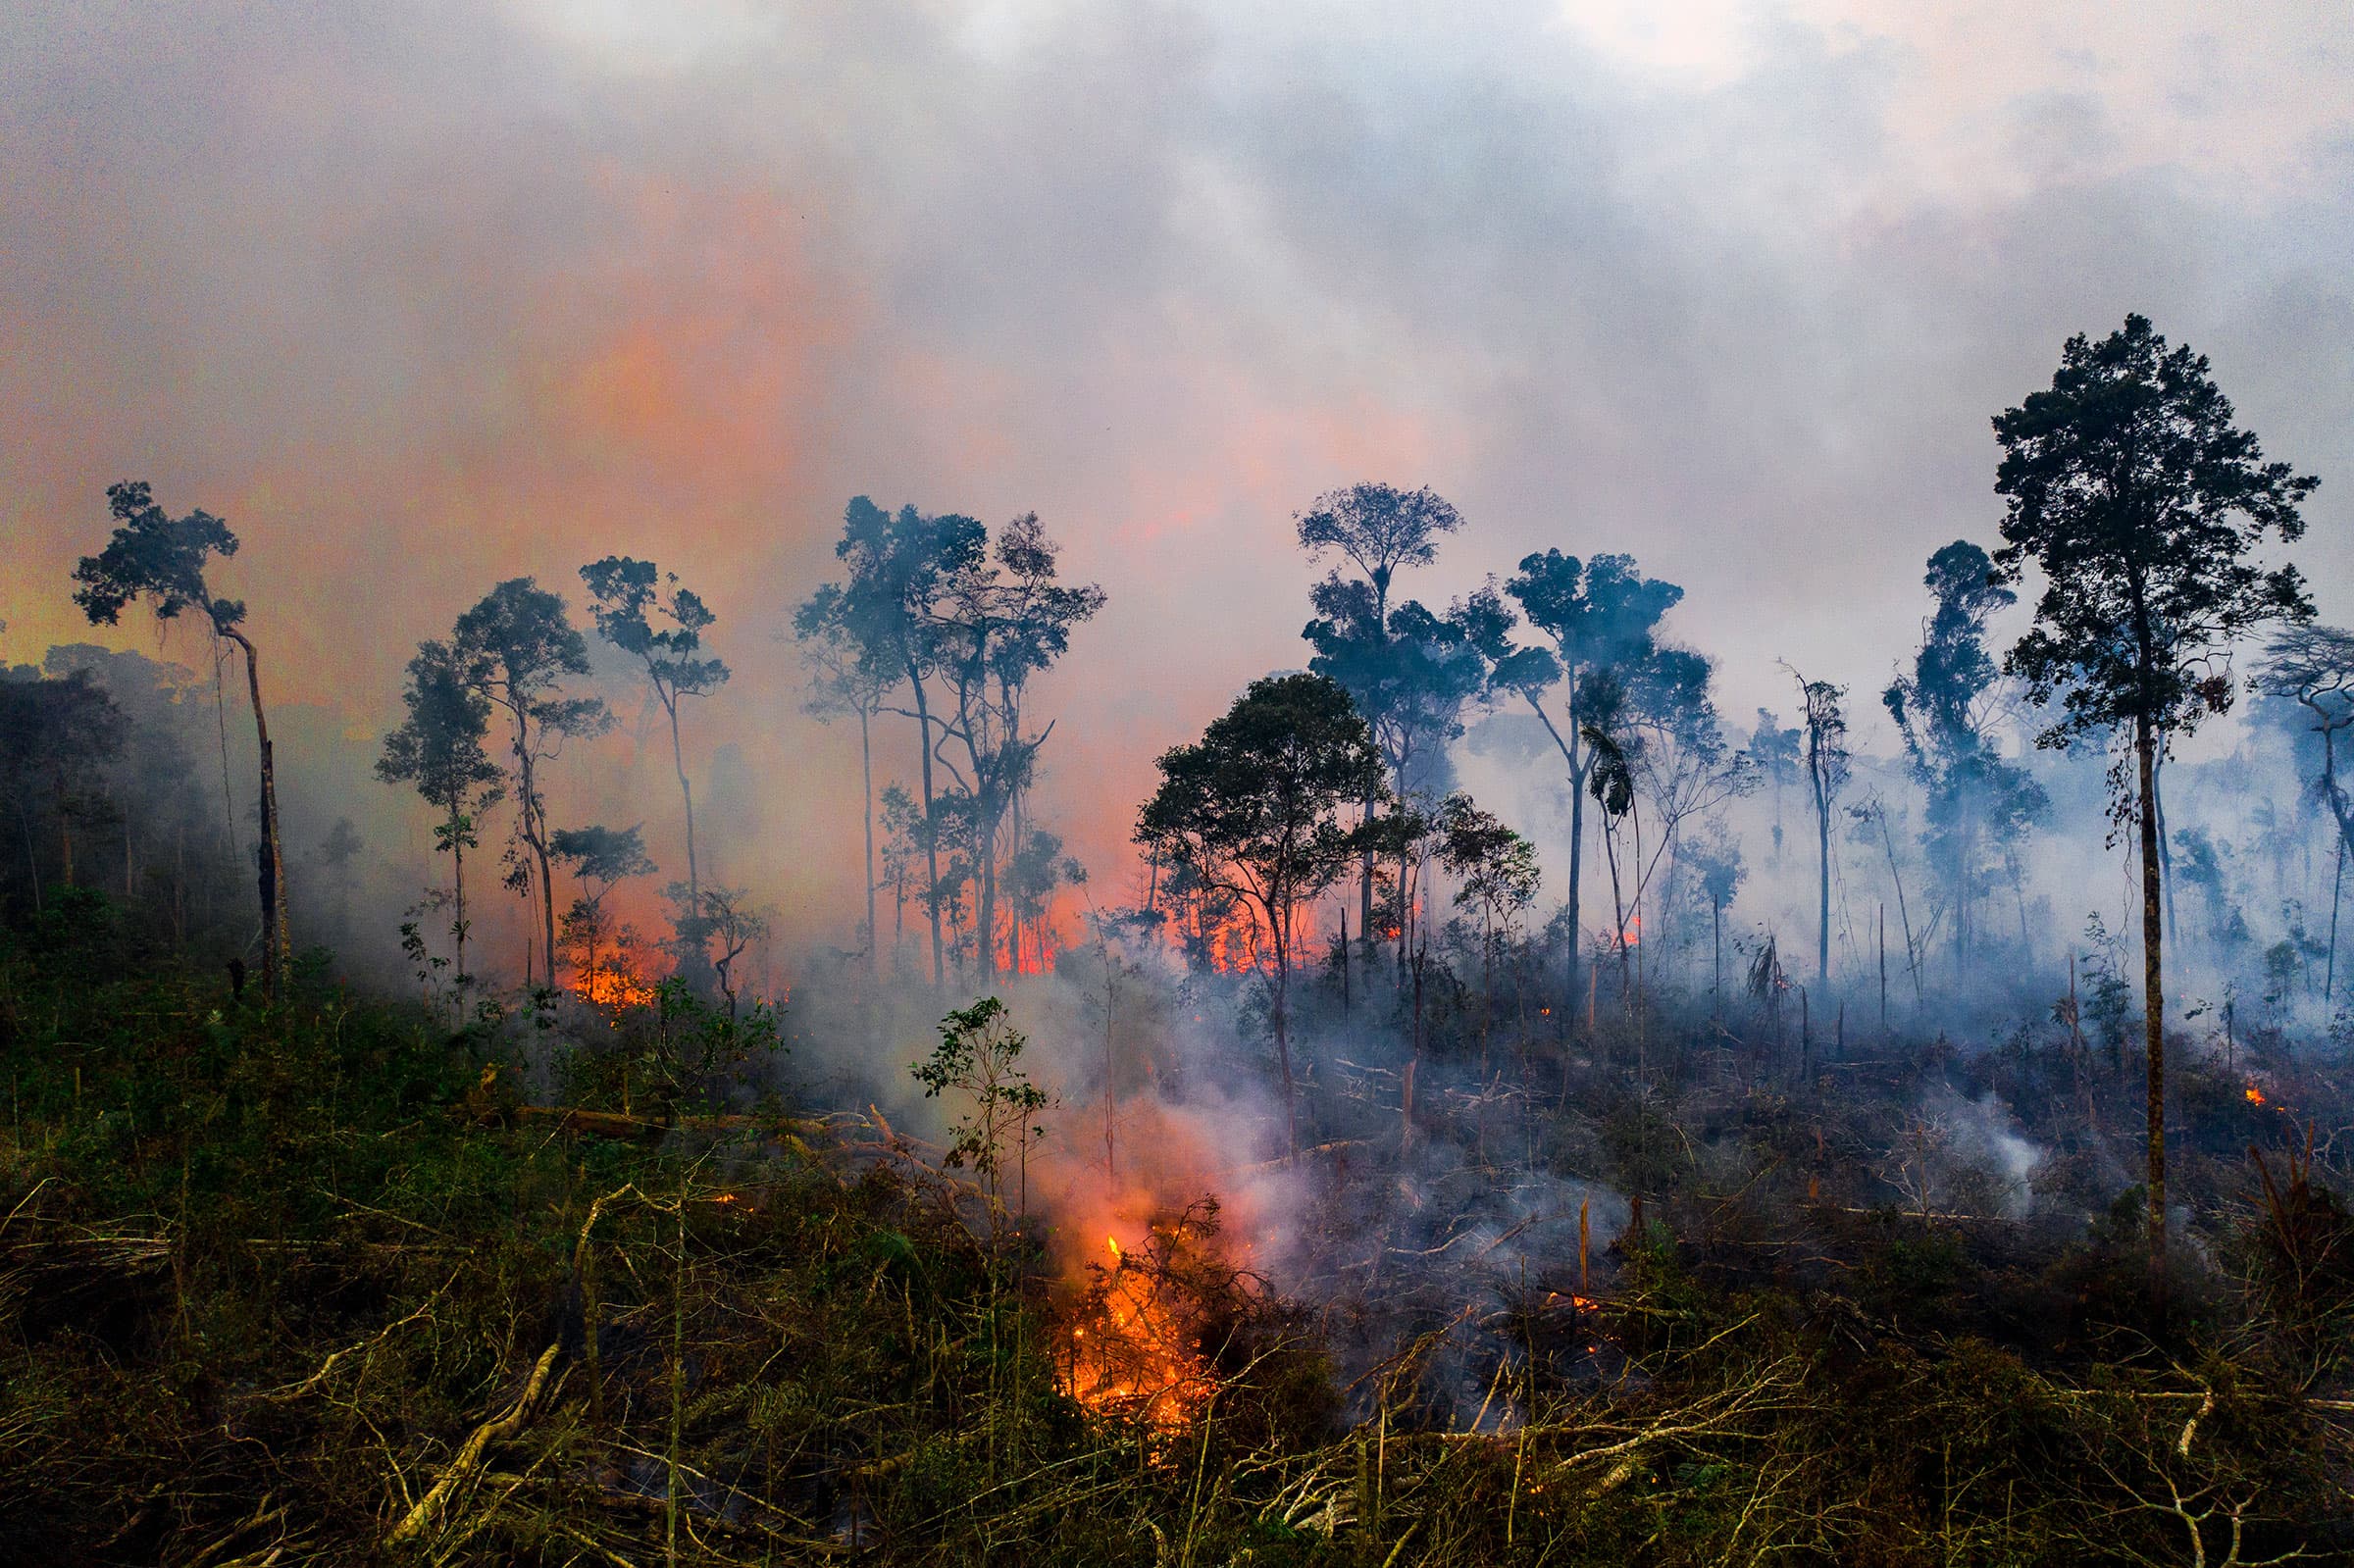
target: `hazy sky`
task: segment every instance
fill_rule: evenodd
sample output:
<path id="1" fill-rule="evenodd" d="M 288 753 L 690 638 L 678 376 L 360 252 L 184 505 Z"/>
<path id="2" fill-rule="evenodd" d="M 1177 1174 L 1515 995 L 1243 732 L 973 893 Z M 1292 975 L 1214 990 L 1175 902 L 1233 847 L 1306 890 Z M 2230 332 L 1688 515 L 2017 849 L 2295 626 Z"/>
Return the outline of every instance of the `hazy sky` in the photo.
<path id="1" fill-rule="evenodd" d="M 2324 477 L 2303 557 L 2328 616 L 2354 618 L 2354 13 L 2342 1 L 2228 8 L 2173 3 L 1538 5 L 619 4 L 171 6 L 20 0 L 0 10 L 0 524 L 10 535 L 0 653 L 23 659 L 74 632 L 65 574 L 104 537 L 104 484 L 146 477 L 169 506 L 223 513 L 247 540 L 222 586 L 249 597 L 277 697 L 336 705 L 355 735 L 383 728 L 407 655 L 498 578 L 529 572 L 577 595 L 576 566 L 611 550 L 653 556 L 713 598 L 738 683 L 702 719 L 742 738 L 768 805 L 751 865 L 797 892 L 841 885 L 842 740 L 796 718 L 785 616 L 820 578 L 847 495 L 1000 519 L 1034 508 L 1112 599 L 1053 686 L 1049 788 L 1091 858 L 1108 868 L 1156 750 L 1190 735 L 1249 677 L 1301 661 L 1305 583 L 1288 520 L 1321 490 L 1364 478 L 1436 486 L 1470 520 L 1415 592 L 1443 600 L 1538 547 L 1626 550 L 1690 590 L 1677 631 L 1723 661 L 1728 708 L 1783 698 L 1776 656 L 1871 693 L 1919 632 L 1921 559 L 1955 535 L 1994 536 L 1992 414 L 2047 380 L 2063 338 L 2141 311 L 2203 352 L 2271 453 Z"/>

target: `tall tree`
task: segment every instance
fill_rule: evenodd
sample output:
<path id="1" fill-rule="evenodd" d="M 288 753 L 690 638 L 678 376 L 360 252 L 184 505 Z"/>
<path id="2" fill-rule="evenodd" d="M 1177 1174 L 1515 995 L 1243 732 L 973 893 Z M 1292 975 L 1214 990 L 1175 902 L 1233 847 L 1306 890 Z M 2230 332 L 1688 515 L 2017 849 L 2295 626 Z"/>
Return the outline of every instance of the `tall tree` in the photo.
<path id="1" fill-rule="evenodd" d="M 1453 505 L 1426 486 L 1408 491 L 1385 483 L 1364 482 L 1325 494 L 1294 519 L 1298 542 L 1311 561 L 1338 554 L 1359 574 L 1353 582 L 1335 569 L 1310 590 L 1316 617 L 1304 633 L 1318 649 L 1310 670 L 1336 680 L 1356 703 L 1391 768 L 1393 785 L 1403 799 L 1411 785 L 1407 772 L 1427 748 L 1420 744 L 1433 725 L 1450 723 L 1462 698 L 1447 706 L 1428 688 L 1434 676 L 1444 682 L 1448 660 L 1426 654 L 1394 660 L 1393 641 L 1402 632 L 1411 646 L 1422 626 L 1392 627 L 1391 593 L 1398 571 L 1434 563 L 1439 538 L 1459 530 L 1463 520 Z M 1369 854 L 1359 870 L 1360 932 L 1370 942 L 1376 867 Z M 1399 940 L 1403 952 L 1407 938 L 1402 917 Z M 1403 868 L 1399 897 L 1405 898 Z"/>
<path id="2" fill-rule="evenodd" d="M 1828 938 L 1830 826 L 1835 806 L 1850 778 L 1850 755 L 1846 742 L 1848 727 L 1843 707 L 1846 688 L 1824 681 L 1810 682 L 1785 662 L 1783 666 L 1798 685 L 1801 700 L 1802 765 L 1808 784 L 1817 829 L 1818 854 L 1818 903 L 1817 986 L 1828 990 Z"/>
<path id="3" fill-rule="evenodd" d="M 2009 864 L 2023 834 L 2048 805 L 2045 791 L 2021 768 L 2002 757 L 1992 732 L 2001 675 L 1983 640 L 1988 617 L 2016 602 L 2016 592 L 1991 578 L 1991 560 L 1980 546 L 1959 539 L 1930 555 L 1924 580 L 1935 603 L 1910 672 L 1887 685 L 1881 697 L 1903 739 L 1909 770 L 1927 797 L 1924 844 L 1948 891 L 1957 978 L 1967 981 L 1974 932 L 1976 903 L 1987 879 L 1982 846 L 2000 845 Z"/>
<path id="4" fill-rule="evenodd" d="M 146 481 L 111 484 L 106 493 L 115 529 L 100 554 L 81 558 L 75 571 L 76 600 L 91 624 L 116 625 L 124 608 L 135 600 L 149 600 L 158 619 L 170 622 L 191 607 L 205 616 L 215 636 L 230 639 L 242 651 L 257 737 L 260 788 L 258 872 L 265 990 L 275 999 L 281 992 L 291 959 L 291 939 L 275 777 L 275 759 L 262 698 L 256 646 L 242 628 L 247 612 L 243 601 L 214 597 L 205 579 L 211 558 L 234 556 L 240 542 L 223 520 L 199 509 L 175 520 L 154 502 Z"/>
<path id="5" fill-rule="evenodd" d="M 922 845 L 927 865 L 926 899 L 931 935 L 933 985 L 945 985 L 946 965 L 934 761 L 937 738 L 929 686 L 941 656 L 935 616 L 947 578 L 984 558 L 987 531 L 976 519 L 951 514 L 926 518 L 910 505 L 890 514 L 863 495 L 849 501 L 835 555 L 849 569 L 845 582 L 822 586 L 810 612 L 838 624 L 860 650 L 861 660 L 878 675 L 907 686 L 912 707 L 893 710 L 915 721 L 923 812 L 929 827 Z"/>
<path id="6" fill-rule="evenodd" d="M 1779 863 L 1784 835 L 1782 817 L 1783 787 L 1797 777 L 1800 733 L 1796 728 L 1782 728 L 1775 713 L 1762 706 L 1757 709 L 1757 722 L 1747 749 L 1766 780 L 1771 784 L 1774 815 L 1771 830 L 1774 862 Z"/>
<path id="7" fill-rule="evenodd" d="M 640 662 L 652 693 L 667 715 L 677 780 L 684 801 L 688 862 L 689 908 L 697 912 L 679 936 L 698 953 L 702 950 L 703 930 L 692 789 L 683 759 L 679 706 L 685 698 L 706 694 L 727 682 L 731 672 L 720 658 L 703 656 L 703 634 L 717 619 L 696 593 L 681 585 L 676 573 L 662 575 L 653 562 L 612 555 L 581 568 L 580 574 L 590 594 L 592 618 L 600 637 Z M 656 631 L 655 617 L 667 624 Z"/>
<path id="8" fill-rule="evenodd" d="M 2169 346 L 2146 318 L 2135 315 L 2098 344 L 2079 333 L 2068 339 L 2051 384 L 1992 420 L 2003 453 L 1995 489 L 2008 503 L 1993 570 L 1998 582 L 2016 584 L 2032 559 L 2045 579 L 2031 627 L 2004 660 L 2040 707 L 2060 697 L 2063 713 L 2037 739 L 2055 750 L 2124 739 L 2134 772 L 2128 786 L 2123 757 L 2109 773 L 2120 821 L 2137 824 L 2142 875 L 2150 1269 L 2154 1295 L 2164 1299 L 2166 1243 L 2161 870 L 2155 777 L 2162 748 L 2231 703 L 2230 644 L 2264 623 L 2309 619 L 2312 606 L 2293 564 L 2266 570 L 2253 556 L 2268 534 L 2292 542 L 2305 531 L 2299 506 L 2319 482 L 2264 456 L 2254 433 L 2240 429 L 2203 355 Z"/>
<path id="9" fill-rule="evenodd" d="M 468 930 L 464 874 L 465 851 L 478 845 L 477 820 L 503 795 L 503 771 L 486 752 L 491 703 L 470 677 L 470 666 L 447 643 L 429 639 L 409 662 L 403 699 L 407 717 L 386 738 L 374 771 L 385 783 L 413 784 L 420 796 L 442 814 L 435 830 L 436 849 L 452 855 L 454 891 L 452 932 L 455 945 L 455 983 L 461 992 L 472 979 L 464 961 Z"/>
<path id="10" fill-rule="evenodd" d="M 550 828 L 540 770 L 568 738 L 595 735 L 609 729 L 613 720 L 600 698 L 565 695 L 564 683 L 589 674 L 586 640 L 571 622 L 563 599 L 527 577 L 502 582 L 458 619 L 450 645 L 466 670 L 469 683 L 508 718 L 517 814 L 519 886 L 540 903 L 545 986 L 556 988 L 556 931 Z M 532 983 L 531 966 L 526 962 L 525 984 Z"/>
<path id="11" fill-rule="evenodd" d="M 1026 727 L 1024 702 L 1031 681 L 1067 651 L 1071 631 L 1097 614 L 1106 599 L 1099 585 L 1067 585 L 1058 580 L 1058 551 L 1032 513 L 1006 524 L 990 550 L 967 559 L 946 581 L 932 627 L 938 670 L 952 700 L 940 720 L 942 748 L 953 740 L 963 759 L 949 768 L 969 806 L 969 841 L 976 891 L 975 935 L 982 975 L 993 980 L 998 973 L 999 841 L 1010 815 L 1016 852 L 1022 836 L 1018 809 L 1053 723 L 1034 731 Z"/>
<path id="12" fill-rule="evenodd" d="M 1288 987 L 1299 950 L 1298 922 L 1305 905 L 1327 890 L 1356 860 L 1370 835 L 1368 801 L 1376 810 L 1386 796 L 1383 763 L 1364 720 L 1340 685 L 1321 676 L 1301 674 L 1255 681 L 1195 744 L 1175 747 L 1157 759 L 1162 783 L 1141 811 L 1134 841 L 1199 885 L 1246 903 L 1263 929 L 1273 961 L 1271 1019 L 1285 1097 L 1287 1146 L 1296 1155 L 1299 1147 L 1295 1089 L 1289 1043 Z"/>
<path id="13" fill-rule="evenodd" d="M 1658 650 L 1657 630 L 1662 619 L 1683 596 L 1680 585 L 1642 577 L 1630 555 L 1604 554 L 1585 561 L 1551 549 L 1524 557 L 1504 589 L 1550 647 L 1515 648 L 1509 642 L 1510 617 L 1492 620 L 1484 632 L 1491 658 L 1490 688 L 1518 695 L 1543 723 L 1567 768 L 1570 803 L 1570 859 L 1566 881 L 1564 916 L 1570 933 L 1567 984 L 1571 996 L 1578 990 L 1583 936 L 1580 917 L 1585 804 L 1595 761 L 1586 734 Z"/>
<path id="14" fill-rule="evenodd" d="M 876 807 L 872 759 L 872 725 L 901 678 L 895 672 L 878 667 L 843 619 L 841 587 L 829 583 L 793 611 L 794 633 L 810 676 L 805 711 L 824 722 L 849 716 L 856 719 L 861 748 L 862 821 L 864 851 L 865 936 L 871 968 L 879 975 L 882 963 L 877 918 Z"/>

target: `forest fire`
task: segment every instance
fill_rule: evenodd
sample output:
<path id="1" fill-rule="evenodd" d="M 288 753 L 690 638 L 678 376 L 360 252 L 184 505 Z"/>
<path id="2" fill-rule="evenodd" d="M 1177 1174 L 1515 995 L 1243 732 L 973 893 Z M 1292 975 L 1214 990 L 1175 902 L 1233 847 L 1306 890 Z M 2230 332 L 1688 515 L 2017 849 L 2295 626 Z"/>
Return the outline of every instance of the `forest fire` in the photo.
<path id="1" fill-rule="evenodd" d="M 2251 1081 L 2244 1087 L 2244 1096 L 2252 1106 L 2263 1107 L 2267 1102 L 2267 1097 L 2259 1086 Z"/>
<path id="2" fill-rule="evenodd" d="M 1190 1329 L 1183 1276 L 1191 1237 L 1185 1220 L 1153 1229 L 1139 1256 L 1122 1249 L 1118 1236 L 1105 1236 L 1104 1248 L 1111 1262 L 1089 1262 L 1089 1280 L 1072 1320 L 1063 1391 L 1088 1408 L 1162 1427 L 1186 1426 L 1217 1391 L 1217 1381 L 1201 1351 L 1201 1335 Z"/>
<path id="3" fill-rule="evenodd" d="M 617 1010 L 645 1005 L 654 1000 L 655 990 L 652 984 L 624 968 L 600 965 L 595 971 L 577 978 L 573 989 L 576 996 L 598 1007 Z"/>

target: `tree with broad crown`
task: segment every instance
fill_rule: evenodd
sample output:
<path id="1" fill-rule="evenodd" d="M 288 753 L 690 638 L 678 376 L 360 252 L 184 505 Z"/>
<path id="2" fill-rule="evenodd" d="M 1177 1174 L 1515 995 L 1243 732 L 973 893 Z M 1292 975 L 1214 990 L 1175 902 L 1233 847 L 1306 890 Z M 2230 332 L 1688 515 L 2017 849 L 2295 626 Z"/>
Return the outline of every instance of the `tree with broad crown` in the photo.
<path id="1" fill-rule="evenodd" d="M 2165 1301 L 2166 1243 L 2161 875 L 2155 775 L 2162 749 L 2231 703 L 2230 644 L 2266 622 L 2307 620 L 2312 606 L 2293 564 L 2267 570 L 2251 557 L 2268 534 L 2292 542 L 2305 531 L 2299 506 L 2319 482 L 2279 462 L 2266 463 L 2255 434 L 2233 426 L 2233 408 L 2212 379 L 2208 361 L 2185 346 L 2171 350 L 2146 318 L 2130 314 L 2122 329 L 2096 343 L 2079 333 L 2067 340 L 2051 385 L 1992 419 L 2003 453 L 1995 488 L 2008 504 L 1990 576 L 2000 585 L 2018 584 L 2030 558 L 2045 578 L 2032 624 L 2003 662 L 2039 707 L 2060 699 L 2061 716 L 2037 737 L 2040 747 L 2069 750 L 2093 739 L 2124 742 L 2135 774 L 2128 785 L 2124 755 L 2110 770 L 2115 816 L 2138 829 L 2142 875 L 2150 1272 L 2154 1299 Z"/>
<path id="2" fill-rule="evenodd" d="M 422 798 L 443 814 L 435 830 L 436 849 L 452 854 L 454 892 L 452 932 L 455 943 L 455 985 L 462 990 L 472 981 L 464 959 L 468 929 L 464 876 L 465 851 L 478 845 L 477 817 L 501 798 L 503 772 L 485 750 L 491 704 L 470 680 L 467 665 L 446 643 L 429 639 L 408 664 L 404 722 L 386 736 L 374 772 L 386 784 L 412 784 Z"/>
<path id="3" fill-rule="evenodd" d="M 234 642 L 243 652 L 259 754 L 261 842 L 258 873 L 265 990 L 276 999 L 292 962 L 283 857 L 275 785 L 274 753 L 261 695 L 256 646 L 241 628 L 247 612 L 243 601 L 213 597 L 205 579 L 209 560 L 235 555 L 239 541 L 223 520 L 199 509 L 175 520 L 154 502 L 146 481 L 113 483 L 106 492 L 115 530 L 101 554 L 81 558 L 73 575 L 80 586 L 74 596 L 92 625 L 115 625 L 129 602 L 149 599 L 159 620 L 170 622 L 191 607 L 205 615 L 215 635 Z"/>
<path id="4" fill-rule="evenodd" d="M 1295 1090 L 1288 1037 L 1288 986 L 1298 947 L 1297 923 L 1303 906 L 1328 889 L 1373 842 L 1372 812 L 1386 801 L 1383 764 L 1366 724 L 1341 686 L 1319 675 L 1270 676 L 1254 683 L 1196 743 L 1171 749 L 1157 760 L 1163 782 L 1140 813 L 1134 840 L 1203 886 L 1240 899 L 1263 926 L 1275 964 L 1271 1018 L 1285 1097 L 1287 1147 L 1296 1155 L 1299 1145 Z"/>
<path id="5" fill-rule="evenodd" d="M 1519 695 L 1548 731 L 1567 768 L 1570 790 L 1570 856 L 1564 892 L 1568 942 L 1567 995 L 1577 993 L 1583 937 L 1580 917 L 1585 814 L 1595 756 L 1585 737 L 1589 730 L 1612 731 L 1616 714 L 1603 711 L 1620 700 L 1627 683 L 1659 653 L 1658 624 L 1684 596 L 1680 585 L 1641 576 L 1631 555 L 1601 554 L 1584 561 L 1551 548 L 1524 557 L 1502 590 L 1552 646 L 1516 647 L 1510 640 L 1512 612 L 1491 593 L 1482 637 L 1491 662 L 1488 685 L 1493 692 Z M 1546 698 L 1558 690 L 1560 724 Z"/>
<path id="6" fill-rule="evenodd" d="M 680 702 L 687 697 L 706 694 L 728 681 L 731 672 L 721 659 L 702 656 L 702 635 L 718 619 L 697 594 L 681 585 L 676 573 L 664 576 L 653 562 L 610 555 L 579 569 L 592 600 L 590 609 L 597 632 L 604 640 L 641 662 L 651 690 L 668 718 L 676 775 L 684 800 L 688 860 L 690 929 L 680 932 L 681 940 L 699 953 L 706 934 L 700 913 L 700 887 L 691 784 L 684 766 L 680 728 Z M 669 623 L 663 630 L 654 630 L 655 614 Z"/>

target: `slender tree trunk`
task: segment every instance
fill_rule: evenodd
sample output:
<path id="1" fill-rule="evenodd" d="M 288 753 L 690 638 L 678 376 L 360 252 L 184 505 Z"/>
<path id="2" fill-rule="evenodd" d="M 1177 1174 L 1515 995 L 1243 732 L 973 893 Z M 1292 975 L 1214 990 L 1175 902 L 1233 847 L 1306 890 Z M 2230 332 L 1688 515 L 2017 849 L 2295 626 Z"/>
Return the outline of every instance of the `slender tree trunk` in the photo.
<path id="1" fill-rule="evenodd" d="M 1902 883 L 1901 873 L 1893 849 L 1893 840 L 1883 807 L 1876 813 L 1882 832 L 1884 847 L 1894 886 L 1899 898 L 1901 923 L 1907 950 L 1908 966 L 1916 990 L 1917 1008 L 1926 1001 L 1919 970 L 1919 951 L 1910 923 L 1908 902 Z"/>
<path id="2" fill-rule="evenodd" d="M 1276 980 L 1272 1013 L 1272 1022 L 1284 1093 L 1288 1154 L 1296 1160 L 1299 1150 L 1295 1083 L 1288 1046 L 1288 984 L 1290 967 L 1288 934 L 1271 907 L 1268 911 L 1271 937 L 1275 946 Z"/>
<path id="3" fill-rule="evenodd" d="M 866 928 L 871 972 L 879 976 L 881 972 L 879 933 L 877 922 L 877 885 L 875 871 L 874 793 L 872 784 L 870 716 L 868 709 L 862 706 L 858 710 L 861 746 L 862 783 L 862 821 L 864 839 L 864 874 Z"/>
<path id="4" fill-rule="evenodd" d="M 699 866 L 697 855 L 694 814 L 691 783 L 684 767 L 677 706 L 675 698 L 666 703 L 674 751 L 674 769 L 684 799 L 687 846 L 689 862 L 690 918 L 699 921 Z"/>
<path id="5" fill-rule="evenodd" d="M 993 811 L 988 821 L 979 826 L 975 835 L 975 845 L 980 863 L 980 883 L 976 907 L 976 954 L 982 966 L 982 983 L 986 986 L 994 983 L 998 972 L 998 935 L 996 928 L 996 880 L 998 829 L 1002 818 Z"/>
<path id="6" fill-rule="evenodd" d="M 1712 1017 L 1721 1017 L 1721 919 L 1722 905 L 1712 899 L 1713 958 Z"/>
<path id="7" fill-rule="evenodd" d="M 455 982 L 462 995 L 468 977 L 465 960 L 467 926 L 463 870 L 464 848 L 458 814 L 453 813 L 451 826 L 455 831 L 452 835 L 454 904 L 453 932 L 455 951 Z"/>
<path id="8" fill-rule="evenodd" d="M 1817 984 L 1827 988 L 1829 880 L 1828 871 L 1829 804 L 1822 780 L 1817 770 L 1815 787 L 1818 833 L 1818 945 Z"/>
<path id="9" fill-rule="evenodd" d="M 37 849 L 28 808 L 21 794 L 19 802 L 20 823 L 26 852 L 34 911 L 36 915 L 42 912 L 43 906 L 41 884 L 37 862 Z"/>
<path id="10" fill-rule="evenodd" d="M 280 996 L 292 960 L 280 821 L 275 785 L 274 749 L 269 735 L 258 674 L 258 654 L 251 640 L 232 627 L 225 632 L 243 649 L 259 751 L 260 816 L 259 893 L 263 909 L 264 980 L 266 993 L 274 1000 Z"/>
<path id="11" fill-rule="evenodd" d="M 2135 738 L 2139 800 L 2139 838 L 2142 874 L 2145 1022 L 2147 1064 L 2147 1163 L 2149 1259 L 2150 1285 L 2154 1302 L 2162 1312 L 2167 1298 L 2167 1239 L 2162 955 L 2162 884 L 2155 776 L 2156 737 L 2147 719 L 2138 722 Z"/>
<path id="12" fill-rule="evenodd" d="M 2332 884 L 2332 893 L 2326 978 L 2323 1001 L 2325 1008 L 2328 1006 L 2333 992 L 2335 957 L 2337 948 L 2338 922 L 2345 858 L 2345 844 L 2342 837 L 2338 845 Z"/>
<path id="13" fill-rule="evenodd" d="M 1569 947 L 1565 993 L 1573 1008 L 1582 963 L 1582 930 L 1580 914 L 1583 834 L 1583 803 L 1585 795 L 1574 733 L 1563 750 L 1569 762 L 1571 792 L 1569 864 L 1565 893 L 1565 909 Z"/>
<path id="14" fill-rule="evenodd" d="M 925 847 L 928 877 L 926 903 L 930 925 L 933 986 L 937 991 L 945 986 L 945 956 L 940 908 L 940 878 L 937 845 L 937 825 L 934 814 L 934 777 L 927 695 L 921 676 L 909 671 L 919 724 L 919 762 L 925 811 Z"/>

